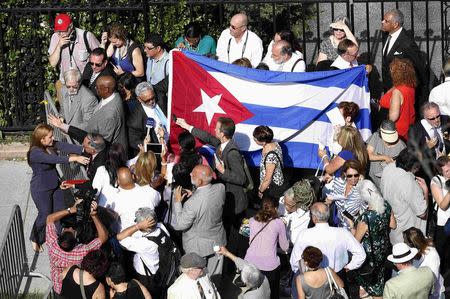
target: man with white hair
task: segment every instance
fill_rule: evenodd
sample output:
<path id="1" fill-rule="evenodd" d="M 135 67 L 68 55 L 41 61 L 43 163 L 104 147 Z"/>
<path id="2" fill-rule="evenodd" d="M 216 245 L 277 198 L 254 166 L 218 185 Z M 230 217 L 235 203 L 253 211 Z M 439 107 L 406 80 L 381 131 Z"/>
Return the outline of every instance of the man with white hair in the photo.
<path id="1" fill-rule="evenodd" d="M 150 138 L 152 143 L 158 143 L 165 140 L 164 134 L 160 128 L 163 128 L 166 132 L 167 124 L 167 119 L 160 108 L 156 103 L 156 95 L 152 86 L 149 82 L 141 82 L 136 86 L 135 91 L 139 103 L 127 119 L 128 133 L 128 139 L 130 151 L 133 151 L 132 156 L 136 155 L 139 151 L 138 145 L 142 143 L 147 134 L 147 127 L 148 125 Z M 149 119 L 150 123 L 146 123 Z"/>
<path id="2" fill-rule="evenodd" d="M 292 72 L 304 72 L 306 67 L 305 63 L 302 57 L 299 56 L 292 47 L 292 46 L 287 40 L 281 40 L 274 43 L 272 47 L 272 58 L 275 64 L 271 64 L 271 71 Z"/>
<path id="3" fill-rule="evenodd" d="M 214 284 L 206 273 L 205 270 L 207 264 L 206 260 L 196 253 L 191 252 L 186 254 L 181 258 L 180 265 L 181 271 L 182 273 L 168 290 L 167 295 L 167 299 L 220 299 L 221 297 Z"/>
<path id="4" fill-rule="evenodd" d="M 174 215 L 176 219 L 174 229 L 183 231 L 182 238 L 183 247 L 186 252 L 194 252 L 207 259 L 208 268 L 208 272 L 213 279 L 220 279 L 223 266 L 223 256 L 215 255 L 214 246 L 224 246 L 226 243 L 226 236 L 222 221 L 223 208 L 225 201 L 225 186 L 222 184 L 211 184 L 213 171 L 209 166 L 201 165 L 197 165 L 191 173 L 191 180 L 195 190 L 182 207 L 182 201 L 186 197 L 186 193 L 182 194 L 182 190 L 180 186 L 175 190 L 174 197 Z"/>
<path id="5" fill-rule="evenodd" d="M 60 118 L 67 124 L 85 130 L 94 110 L 98 103 L 97 99 L 90 90 L 81 84 L 81 73 L 76 69 L 70 69 L 64 73 L 64 81 L 65 83 L 61 91 L 62 97 L 62 102 L 60 112 Z"/>
<path id="6" fill-rule="evenodd" d="M 398 298 L 428 298 L 432 292 L 434 283 L 433 273 L 429 267 L 425 267 L 415 268 L 412 263 L 418 252 L 417 248 L 411 248 L 406 244 L 402 242 L 394 245 L 392 250 L 392 254 L 388 256 L 388 260 L 393 263 L 395 267 L 399 270 L 398 275 L 387 281 L 384 288 L 383 298 L 391 299 Z"/>
<path id="7" fill-rule="evenodd" d="M 169 233 L 163 224 L 157 222 L 155 210 L 147 207 L 140 207 L 135 214 L 135 223 L 123 230 L 116 236 L 121 245 L 126 249 L 135 253 L 133 260 L 133 265 L 139 281 L 147 288 L 154 298 L 159 298 L 160 290 L 156 286 L 155 276 L 160 266 L 159 263 L 160 262 L 159 258 L 158 245 L 149 239 L 162 235 L 162 242 L 168 241 L 169 237 Z"/>
<path id="8" fill-rule="evenodd" d="M 216 52 L 219 61 L 230 63 L 234 62 L 236 60 L 244 57 L 249 59 L 253 67 L 256 67 L 262 60 L 263 49 L 262 40 L 254 33 L 248 29 L 248 16 L 244 13 L 238 13 L 231 18 L 230 23 L 230 27 L 224 30 L 221 34 L 218 40 Z"/>

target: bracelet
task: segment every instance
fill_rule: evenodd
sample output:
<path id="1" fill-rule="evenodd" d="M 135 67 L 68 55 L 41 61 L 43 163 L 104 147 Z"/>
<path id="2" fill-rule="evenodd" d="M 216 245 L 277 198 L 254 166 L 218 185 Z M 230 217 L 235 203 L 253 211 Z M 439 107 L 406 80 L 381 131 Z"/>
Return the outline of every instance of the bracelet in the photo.
<path id="1" fill-rule="evenodd" d="M 162 167 L 163 166 L 166 166 L 167 164 L 167 162 L 161 162 Z"/>
<path id="2" fill-rule="evenodd" d="M 69 213 L 69 216 L 71 214 L 70 207 L 66 209 Z"/>

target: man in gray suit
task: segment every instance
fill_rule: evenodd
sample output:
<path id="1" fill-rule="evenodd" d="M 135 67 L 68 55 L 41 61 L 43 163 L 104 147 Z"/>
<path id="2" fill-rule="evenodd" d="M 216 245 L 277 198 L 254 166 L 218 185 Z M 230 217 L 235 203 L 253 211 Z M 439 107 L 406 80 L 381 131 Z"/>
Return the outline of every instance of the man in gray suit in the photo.
<path id="1" fill-rule="evenodd" d="M 97 93 L 101 99 L 99 103 L 96 107 L 92 116 L 87 126 L 86 131 L 93 133 L 97 133 L 101 135 L 110 143 L 121 143 L 127 153 L 128 142 L 126 132 L 126 125 L 122 101 L 120 95 L 115 92 L 116 88 L 116 84 L 115 79 L 111 76 L 102 76 L 97 79 L 96 85 Z"/>
<path id="2" fill-rule="evenodd" d="M 60 118 L 62 118 L 66 124 L 85 130 L 94 110 L 98 103 L 97 99 L 90 91 L 90 90 L 81 84 L 81 73 L 76 69 L 70 69 L 64 73 L 65 84 L 61 90 L 62 98 L 62 103 L 60 113 Z"/>
<path id="3" fill-rule="evenodd" d="M 383 294 L 383 298 L 406 298 L 404 299 L 411 298 L 428 298 L 433 289 L 434 279 L 433 273 L 430 268 L 426 266 L 418 268 L 415 268 L 412 263 L 413 259 L 416 257 L 418 250 L 415 248 L 410 248 L 406 243 L 398 243 L 393 246 L 392 253 L 387 259 L 392 262 L 399 271 L 397 275 L 386 282 Z"/>
<path id="4" fill-rule="evenodd" d="M 191 180 L 195 190 L 182 207 L 182 201 L 186 197 L 186 193 L 182 194 L 182 188 L 178 187 L 175 192 L 174 214 L 176 218 L 176 223 L 174 229 L 183 231 L 182 238 L 183 248 L 187 254 L 193 252 L 207 259 L 207 266 L 210 277 L 216 281 L 220 278 L 223 266 L 223 256 L 216 254 L 213 247 L 226 245 L 226 236 L 222 221 L 222 215 L 225 198 L 225 186 L 222 184 L 211 184 L 213 170 L 208 166 L 202 165 L 197 165 L 191 173 Z M 220 246 L 215 249 L 219 250 Z"/>

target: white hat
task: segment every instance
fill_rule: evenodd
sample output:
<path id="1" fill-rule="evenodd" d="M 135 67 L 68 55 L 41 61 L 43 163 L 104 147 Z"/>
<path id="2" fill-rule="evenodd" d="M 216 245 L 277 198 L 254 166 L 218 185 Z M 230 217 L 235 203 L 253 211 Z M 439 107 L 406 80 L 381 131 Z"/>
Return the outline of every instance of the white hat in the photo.
<path id="1" fill-rule="evenodd" d="M 411 248 L 406 244 L 402 242 L 403 243 L 398 243 L 394 245 L 392 250 L 392 254 L 388 256 L 388 260 L 394 263 L 403 263 L 408 261 L 412 259 L 417 255 L 418 251 L 416 248 Z"/>

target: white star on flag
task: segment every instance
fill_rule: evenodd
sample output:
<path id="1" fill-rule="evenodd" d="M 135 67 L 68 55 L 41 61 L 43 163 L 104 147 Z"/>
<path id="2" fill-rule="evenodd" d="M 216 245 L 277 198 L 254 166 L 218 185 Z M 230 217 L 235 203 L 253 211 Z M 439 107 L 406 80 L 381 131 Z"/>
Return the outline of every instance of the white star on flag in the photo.
<path id="1" fill-rule="evenodd" d="M 193 110 L 193 112 L 204 112 L 206 115 L 207 121 L 209 126 L 211 123 L 211 121 L 215 113 L 219 113 L 226 114 L 226 112 L 218 105 L 221 98 L 222 94 L 213 96 L 212 98 L 207 95 L 202 89 L 200 89 L 201 93 L 202 100 L 202 104 Z"/>

